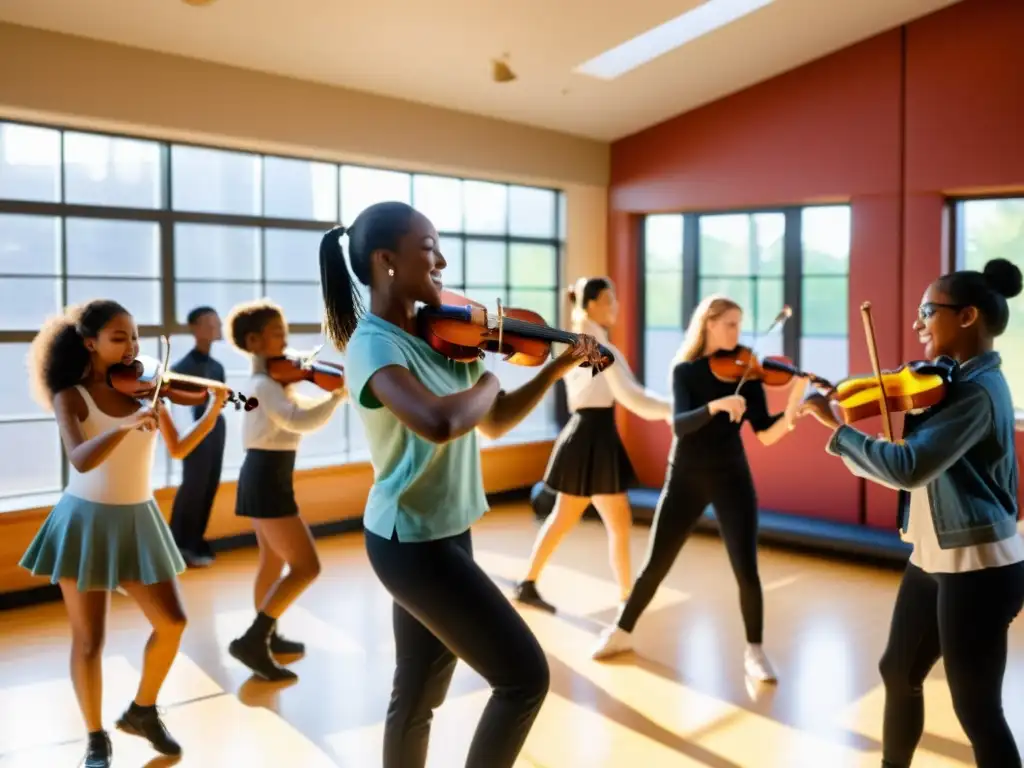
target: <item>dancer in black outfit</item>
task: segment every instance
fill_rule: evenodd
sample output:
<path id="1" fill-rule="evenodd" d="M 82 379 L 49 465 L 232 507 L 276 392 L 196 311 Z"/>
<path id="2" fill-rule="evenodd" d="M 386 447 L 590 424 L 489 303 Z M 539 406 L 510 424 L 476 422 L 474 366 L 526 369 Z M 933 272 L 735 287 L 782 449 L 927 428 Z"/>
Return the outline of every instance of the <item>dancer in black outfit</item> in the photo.
<path id="1" fill-rule="evenodd" d="M 735 349 L 738 345 L 742 316 L 740 305 L 722 296 L 709 296 L 695 310 L 673 371 L 674 436 L 667 477 L 656 509 L 646 561 L 616 623 L 605 630 L 593 655 L 596 660 L 631 649 L 631 633 L 642 612 L 646 609 L 706 507 L 713 505 L 738 586 L 747 642 L 744 667 L 748 676 L 761 681 L 775 681 L 775 674 L 762 648 L 763 600 L 757 560 L 757 497 L 740 434 L 743 421 L 747 420 L 765 445 L 774 444 L 792 428 L 807 383 L 804 379 L 793 385 L 785 414 L 769 415 L 762 383 L 748 380 L 736 395 L 736 383 L 721 382 L 711 371 L 708 357 L 718 351 Z"/>
<path id="2" fill-rule="evenodd" d="M 182 481 L 175 496 L 170 523 L 175 541 L 188 567 L 205 567 L 213 561 L 213 551 L 204 537 L 221 477 L 226 434 L 225 420 L 221 414 L 214 428 L 198 447 L 184 459 Z M 173 372 L 226 382 L 224 366 L 210 355 L 212 343 L 223 338 L 221 319 L 212 307 L 202 306 L 194 309 L 189 313 L 187 320 L 195 342 L 194 348 L 172 367 Z M 197 421 L 203 417 L 206 404 L 193 407 L 193 418 Z"/>
<path id="3" fill-rule="evenodd" d="M 898 514 L 901 533 L 914 547 L 896 599 L 888 643 L 879 666 L 885 686 L 882 768 L 909 768 L 924 728 L 923 681 L 941 655 L 955 712 L 971 744 L 978 768 L 1021 768 L 1022 762 L 1003 710 L 1002 689 L 1008 650 L 1008 627 L 1024 606 L 1024 543 L 1017 529 L 1018 468 L 1014 442 L 1014 405 L 993 340 L 1005 331 L 1010 316 L 1007 299 L 1021 294 L 1022 272 L 1008 260 L 995 259 L 981 271 L 959 271 L 942 276 L 926 290 L 914 324 L 928 360 L 943 357 L 959 364 L 943 401 L 921 413 L 907 414 L 902 443 L 877 439 L 839 422 L 822 396 L 812 395 L 801 409 L 834 431 L 826 449 L 857 475 L 909 493 Z"/>

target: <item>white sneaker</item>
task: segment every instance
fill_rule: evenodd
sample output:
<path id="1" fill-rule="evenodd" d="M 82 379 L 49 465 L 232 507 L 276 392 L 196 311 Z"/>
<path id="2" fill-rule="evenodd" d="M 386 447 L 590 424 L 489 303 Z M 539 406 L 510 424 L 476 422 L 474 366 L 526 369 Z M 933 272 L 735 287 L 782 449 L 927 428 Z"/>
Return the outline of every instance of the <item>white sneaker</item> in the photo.
<path id="1" fill-rule="evenodd" d="M 745 652 L 744 659 L 744 666 L 746 675 L 754 680 L 762 682 L 777 682 L 777 676 L 769 660 L 760 645 L 748 645 Z"/>
<path id="2" fill-rule="evenodd" d="M 622 629 L 615 624 L 604 629 L 592 654 L 592 658 L 597 660 L 609 657 L 624 652 L 632 650 L 631 634 Z"/>

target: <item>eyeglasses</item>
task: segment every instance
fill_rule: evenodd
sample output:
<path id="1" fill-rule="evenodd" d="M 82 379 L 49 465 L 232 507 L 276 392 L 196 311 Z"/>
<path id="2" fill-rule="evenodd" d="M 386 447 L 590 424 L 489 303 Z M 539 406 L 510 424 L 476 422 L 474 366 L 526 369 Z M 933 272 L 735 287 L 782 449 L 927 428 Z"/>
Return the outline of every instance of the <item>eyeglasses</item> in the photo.
<path id="1" fill-rule="evenodd" d="M 953 304 L 933 302 L 928 302 L 919 306 L 918 311 L 918 319 L 922 321 L 929 319 L 936 314 L 939 309 L 949 309 L 955 311 L 959 311 L 970 305 L 958 304 Z"/>

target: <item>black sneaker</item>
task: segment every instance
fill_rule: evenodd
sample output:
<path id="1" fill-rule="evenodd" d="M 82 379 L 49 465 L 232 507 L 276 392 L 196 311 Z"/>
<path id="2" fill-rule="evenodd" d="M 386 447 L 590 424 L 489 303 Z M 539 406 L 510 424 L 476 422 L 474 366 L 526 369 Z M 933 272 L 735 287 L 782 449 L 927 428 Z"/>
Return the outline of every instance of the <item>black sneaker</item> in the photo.
<path id="1" fill-rule="evenodd" d="M 299 655 L 305 653 L 305 647 L 304 643 L 287 639 L 283 637 L 275 631 L 270 635 L 269 647 L 272 654 L 283 655 Z"/>
<path id="2" fill-rule="evenodd" d="M 229 646 L 229 653 L 259 677 L 270 682 L 277 682 L 293 680 L 297 679 L 297 674 L 283 667 L 276 662 L 271 654 L 269 640 L 262 640 L 255 636 L 248 633 L 231 642 Z"/>
<path id="3" fill-rule="evenodd" d="M 180 746 L 171 736 L 164 725 L 155 706 L 149 707 L 140 707 L 133 703 L 116 723 L 117 727 L 122 731 L 129 734 L 145 738 L 157 752 L 169 756 L 177 756 L 181 754 L 182 750 Z"/>
<path id="4" fill-rule="evenodd" d="M 87 749 L 83 762 L 83 768 L 109 768 L 112 764 L 112 745 L 109 736 L 105 730 L 89 734 Z"/>
<path id="5" fill-rule="evenodd" d="M 523 581 L 516 585 L 514 592 L 514 597 L 517 601 L 548 612 L 553 613 L 557 612 L 555 606 L 547 602 L 540 596 L 534 581 Z"/>

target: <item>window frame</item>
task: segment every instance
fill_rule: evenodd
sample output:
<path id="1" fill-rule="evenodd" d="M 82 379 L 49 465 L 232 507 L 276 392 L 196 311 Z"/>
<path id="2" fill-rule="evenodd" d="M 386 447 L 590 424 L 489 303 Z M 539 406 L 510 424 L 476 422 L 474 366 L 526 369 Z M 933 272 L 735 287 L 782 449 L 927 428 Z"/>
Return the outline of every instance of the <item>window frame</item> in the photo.
<path id="1" fill-rule="evenodd" d="M 159 228 L 160 323 L 139 325 L 140 338 L 156 338 L 189 335 L 187 323 L 177 321 L 176 288 L 179 283 L 235 283 L 257 284 L 265 296 L 268 284 L 318 285 L 319 281 L 266 279 L 266 231 L 272 229 L 322 233 L 339 223 L 343 197 L 342 168 L 346 166 L 375 171 L 390 171 L 409 175 L 409 203 L 414 202 L 416 176 L 438 177 L 460 181 L 460 191 L 466 182 L 486 182 L 506 187 L 505 234 L 489 234 L 466 232 L 464 204 L 461 231 L 438 231 L 441 238 L 462 240 L 462 285 L 465 285 L 466 242 L 472 240 L 495 242 L 504 244 L 506 273 L 504 283 L 493 288 L 509 296 L 515 288 L 512 282 L 511 253 L 513 244 L 532 244 L 552 247 L 555 261 L 552 287 L 526 286 L 529 290 L 551 290 L 557 314 L 564 277 L 566 191 L 562 189 L 540 185 L 381 166 L 292 153 L 264 152 L 244 147 L 175 140 L 157 136 L 90 129 L 73 126 L 0 117 L 0 124 L 57 131 L 59 135 L 59 202 L 42 202 L 0 197 L 0 214 L 47 216 L 61 221 L 59 274 L 31 275 L 31 279 L 58 280 L 58 306 L 67 307 L 69 282 L 77 277 L 68 275 L 67 220 L 73 218 L 112 221 L 154 222 Z M 328 165 L 333 168 L 336 194 L 334 220 L 285 218 L 260 215 L 179 211 L 173 208 L 172 149 L 175 145 L 257 157 L 260 170 L 259 190 L 261 210 L 265 210 L 267 195 L 265 167 L 266 157 Z M 159 147 L 160 194 L 157 208 L 140 208 L 66 202 L 67 165 L 65 145 L 67 134 L 81 134 L 112 139 L 128 139 L 154 143 Z M 260 231 L 261 264 L 260 279 L 174 279 L 175 224 L 202 224 L 256 228 Z M 520 186 L 552 192 L 554 199 L 552 237 L 518 236 L 510 233 L 511 188 Z M 346 405 L 346 448 L 325 466 L 365 461 L 362 450 L 353 458 L 351 416 Z M 0 330 L 0 343 L 32 342 L 39 329 Z M 320 321 L 289 324 L 290 334 L 320 334 L 323 330 Z M 0 417 L 2 423 L 53 421 L 52 415 L 38 414 L 29 416 Z M 159 469 L 172 488 L 181 480 L 169 455 L 166 466 Z M 87 276 L 91 280 L 150 281 L 154 278 L 99 274 Z M 4 495 L 0 489 L 0 513 L 26 495 Z M 68 463 L 61 447 L 61 488 L 68 482 Z M 0 267 L 0 279 L 27 276 L 3 273 Z M 174 350 L 175 356 L 188 350 Z"/>

